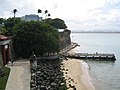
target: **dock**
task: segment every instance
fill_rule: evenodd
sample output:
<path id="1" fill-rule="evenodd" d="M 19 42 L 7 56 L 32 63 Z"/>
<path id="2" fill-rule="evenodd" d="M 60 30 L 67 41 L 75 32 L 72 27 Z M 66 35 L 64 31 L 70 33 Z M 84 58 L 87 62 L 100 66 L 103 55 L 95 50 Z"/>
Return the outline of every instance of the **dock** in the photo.
<path id="1" fill-rule="evenodd" d="M 97 53 L 97 52 L 92 54 L 86 53 L 76 53 L 72 54 L 68 53 L 63 54 L 63 56 L 71 58 L 82 59 L 86 59 L 99 60 L 114 60 L 112 61 L 116 60 L 115 55 L 113 54 L 107 54 Z"/>

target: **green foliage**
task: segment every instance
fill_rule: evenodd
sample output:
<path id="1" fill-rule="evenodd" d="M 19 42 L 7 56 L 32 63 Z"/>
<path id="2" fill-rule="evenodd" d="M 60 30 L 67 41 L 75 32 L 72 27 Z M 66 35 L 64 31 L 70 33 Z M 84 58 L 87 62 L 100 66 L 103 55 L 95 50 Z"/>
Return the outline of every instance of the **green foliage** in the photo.
<path id="1" fill-rule="evenodd" d="M 10 70 L 10 68 L 6 67 L 4 67 L 4 71 L 3 69 L 4 73 L 2 77 L 0 77 L 0 90 L 5 90 L 6 84 L 9 76 Z"/>
<path id="2" fill-rule="evenodd" d="M 42 55 L 46 53 L 52 53 L 59 52 L 59 47 L 58 42 L 59 38 L 58 33 L 59 35 L 58 30 L 57 30 L 51 26 L 45 23 L 41 22 L 33 21 L 29 21 L 31 22 L 24 22 L 20 24 L 15 26 L 14 29 L 17 31 L 16 34 L 13 39 L 14 50 L 18 58 L 19 57 L 28 57 L 30 56 L 32 51 L 34 51 L 36 55 Z"/>
<path id="3" fill-rule="evenodd" d="M 36 52 L 35 53 L 35 54 L 40 55 L 46 54 L 59 52 L 59 34 L 57 29 L 64 29 L 68 27 L 66 26 L 64 21 L 60 19 L 56 18 L 57 19 L 46 19 L 41 22 L 37 21 L 33 21 L 27 22 L 23 21 L 19 18 L 9 18 L 5 20 L 4 21 L 4 27 L 0 28 L 0 33 L 5 35 L 8 36 L 14 36 L 13 41 L 14 50 L 18 58 L 19 57 L 28 57 L 30 56 L 32 51 Z"/>
<path id="4" fill-rule="evenodd" d="M 64 32 L 68 32 L 70 35 L 71 31 L 67 29 L 66 29 L 65 28 Z"/>
<path id="5" fill-rule="evenodd" d="M 7 32 L 5 28 L 4 27 L 0 27 L 0 34 L 4 34 L 3 35 Z"/>
<path id="6" fill-rule="evenodd" d="M 4 23 L 3 22 L 3 18 L 0 18 L 0 24 Z"/>
<path id="7" fill-rule="evenodd" d="M 8 36 L 12 36 L 15 35 L 16 31 L 16 29 L 14 29 L 14 26 L 23 22 L 20 18 L 9 18 L 5 20 L 4 21 L 4 25 L 5 29 L 4 30 L 4 34 Z M 66 29 L 67 27 L 64 21 L 63 20 L 58 18 L 54 19 L 49 18 L 44 20 L 43 21 L 43 22 L 53 26 L 54 28 L 59 29 Z M 2 20 L 3 19 L 0 20 L 1 22 Z M 3 31 L 3 30 L 2 29 L 2 31 Z"/>
<path id="8" fill-rule="evenodd" d="M 13 29 L 15 25 L 19 24 L 23 21 L 19 18 L 8 18 L 8 19 L 4 21 L 4 26 L 6 29 L 6 33 L 4 33 L 8 36 L 13 36 L 16 31 L 13 31 L 16 29 Z"/>
<path id="9" fill-rule="evenodd" d="M 65 23 L 62 19 L 57 18 L 53 19 L 50 18 L 46 19 L 43 21 L 51 25 L 55 28 L 60 29 L 66 29 L 67 27 Z"/>

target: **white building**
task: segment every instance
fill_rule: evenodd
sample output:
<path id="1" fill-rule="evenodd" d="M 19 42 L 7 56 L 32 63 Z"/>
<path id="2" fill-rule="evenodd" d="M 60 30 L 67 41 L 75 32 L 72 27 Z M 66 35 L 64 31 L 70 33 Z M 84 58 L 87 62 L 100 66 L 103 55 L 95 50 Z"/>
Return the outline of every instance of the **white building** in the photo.
<path id="1" fill-rule="evenodd" d="M 31 20 L 36 21 L 41 21 L 42 19 L 42 17 L 38 17 L 40 16 L 33 14 L 29 14 L 31 15 L 26 15 L 22 17 L 22 20 L 29 21 L 33 21 Z"/>

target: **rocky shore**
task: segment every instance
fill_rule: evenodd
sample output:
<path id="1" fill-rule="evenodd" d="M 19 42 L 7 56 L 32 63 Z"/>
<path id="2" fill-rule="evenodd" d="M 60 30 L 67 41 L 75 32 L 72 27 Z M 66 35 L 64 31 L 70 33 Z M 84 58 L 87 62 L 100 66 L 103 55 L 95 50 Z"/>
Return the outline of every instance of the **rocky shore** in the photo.
<path id="1" fill-rule="evenodd" d="M 57 59 L 59 60 L 39 60 L 41 59 L 37 60 L 38 62 L 37 68 L 35 69 L 36 68 L 31 68 L 31 80 L 30 85 L 31 83 L 30 87 L 31 85 L 31 90 L 67 90 L 64 76 L 63 75 L 63 70 L 65 69 L 61 69 L 61 60 Z"/>
<path id="2" fill-rule="evenodd" d="M 80 62 L 77 60 L 64 57 L 62 57 L 62 54 L 67 53 L 73 53 L 72 49 L 79 45 L 75 43 L 73 43 L 69 46 L 65 48 L 67 49 L 61 50 L 60 54 L 61 58 L 56 59 L 44 59 L 32 58 L 34 59 L 31 65 L 32 65 L 31 70 L 31 77 L 30 86 L 30 90 L 94 90 L 94 88 L 91 83 L 91 78 L 90 78 L 87 70 L 86 67 L 84 67 L 82 59 Z"/>

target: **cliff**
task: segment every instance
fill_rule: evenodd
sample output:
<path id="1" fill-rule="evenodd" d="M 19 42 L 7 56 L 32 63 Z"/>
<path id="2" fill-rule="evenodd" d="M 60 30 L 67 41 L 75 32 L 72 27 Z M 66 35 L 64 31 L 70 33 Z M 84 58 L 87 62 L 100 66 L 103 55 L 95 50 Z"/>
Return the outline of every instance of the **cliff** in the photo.
<path id="1" fill-rule="evenodd" d="M 66 30 L 66 28 L 63 32 L 59 32 L 59 39 L 60 41 L 59 46 L 60 50 L 63 49 L 71 44 L 71 40 L 70 36 L 71 32 L 70 30 Z"/>

